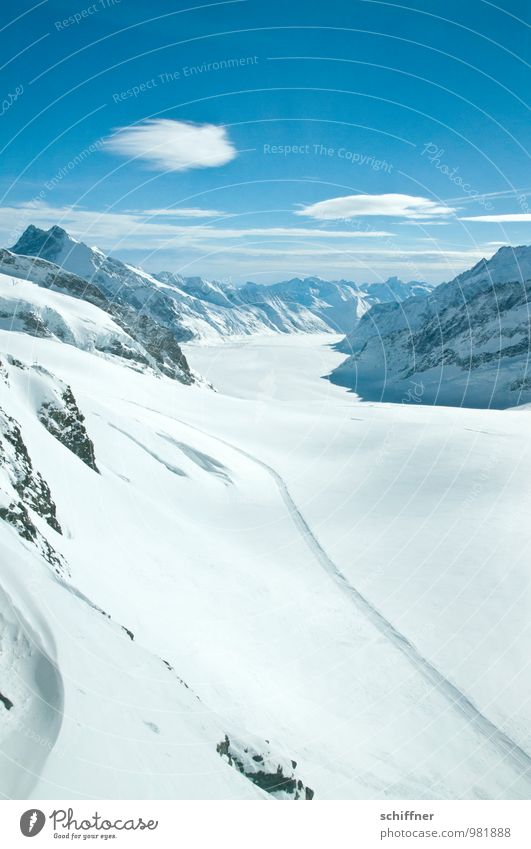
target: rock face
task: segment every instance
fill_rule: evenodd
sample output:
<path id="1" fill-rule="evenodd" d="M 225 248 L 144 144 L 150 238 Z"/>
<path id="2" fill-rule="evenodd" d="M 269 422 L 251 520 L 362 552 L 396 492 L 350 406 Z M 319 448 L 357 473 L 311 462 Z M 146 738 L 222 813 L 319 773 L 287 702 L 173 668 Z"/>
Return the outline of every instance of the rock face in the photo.
<path id="1" fill-rule="evenodd" d="M 86 430 L 84 417 L 78 407 L 70 386 L 66 386 L 59 399 L 44 401 L 38 412 L 38 417 L 40 421 L 53 436 L 94 471 L 98 472 L 95 459 L 94 446 Z"/>
<path id="2" fill-rule="evenodd" d="M 305 785 L 295 772 L 297 765 L 295 761 L 273 756 L 267 740 L 260 749 L 255 746 L 245 745 L 226 736 L 216 747 L 218 754 L 232 766 L 245 776 L 254 784 L 277 798 L 297 800 L 313 800 L 315 791 Z"/>
<path id="3" fill-rule="evenodd" d="M 364 399 L 404 402 L 503 408 L 531 401 L 531 374 L 528 369 L 530 346 L 529 300 L 531 293 L 531 247 L 504 247 L 489 260 L 482 260 L 469 271 L 438 287 L 430 295 L 412 297 L 399 305 L 391 303 L 374 306 L 361 320 L 351 335 L 339 347 L 351 356 L 330 375 L 334 382 L 354 388 Z"/>
<path id="4" fill-rule="evenodd" d="M 112 302 L 113 307 L 132 308 L 136 315 L 146 316 L 168 332 L 176 343 L 197 339 L 218 339 L 222 337 L 257 333 L 332 332 L 350 332 L 360 318 L 372 304 L 387 300 L 399 301 L 412 294 L 432 288 L 422 283 L 404 283 L 393 277 L 387 283 L 358 285 L 349 281 L 325 281 L 318 277 L 298 278 L 271 285 L 260 285 L 250 282 L 241 287 L 165 271 L 152 275 L 113 258 L 72 238 L 58 226 L 45 231 L 30 225 L 11 250 L 16 254 L 39 257 L 53 263 L 85 280 Z M 134 324 L 128 319 L 130 329 Z"/>
<path id="5" fill-rule="evenodd" d="M 49 485 L 32 460 L 29 445 L 24 436 L 25 431 L 17 419 L 0 408 L 0 517 L 16 530 L 21 539 L 35 547 L 61 577 L 70 574 L 63 556 L 56 551 L 54 535 L 64 535 L 57 514 L 57 508 Z M 23 409 L 18 411 L 30 416 L 29 432 L 35 436 L 35 428 L 40 429 L 41 425 L 59 442 L 94 471 L 98 472 L 93 443 L 87 431 L 85 421 L 70 387 L 45 368 L 36 364 L 27 364 L 8 355 L 0 369 L 0 377 L 4 385 L 6 402 L 21 396 L 27 399 Z"/>
<path id="6" fill-rule="evenodd" d="M 67 571 L 65 562 L 38 528 L 36 517 L 42 519 L 56 534 L 63 534 L 57 516 L 57 509 L 48 485 L 42 476 L 34 467 L 17 421 L 0 408 L 0 518 L 12 526 L 21 538 L 34 546 L 59 575 L 63 575 Z"/>

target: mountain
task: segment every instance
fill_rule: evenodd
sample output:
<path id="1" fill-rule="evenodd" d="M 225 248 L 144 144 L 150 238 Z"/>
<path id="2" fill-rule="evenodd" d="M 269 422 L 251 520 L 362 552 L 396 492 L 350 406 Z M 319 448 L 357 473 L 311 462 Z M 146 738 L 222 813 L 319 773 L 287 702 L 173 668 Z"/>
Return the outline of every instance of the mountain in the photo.
<path id="1" fill-rule="evenodd" d="M 504 408 L 531 401 L 531 374 L 528 368 L 530 345 L 531 247 L 501 247 L 490 260 L 483 259 L 467 272 L 436 288 L 430 294 L 411 297 L 400 304 L 392 302 L 373 306 L 341 344 L 339 348 L 350 356 L 330 374 L 333 382 L 353 388 L 363 398 L 370 400 Z"/>
<path id="2" fill-rule="evenodd" d="M 302 306 L 318 318 L 335 333 L 348 332 L 368 307 L 366 294 L 354 285 L 341 281 L 328 281 L 315 277 L 301 279 L 297 278 L 269 285 L 259 285 L 248 282 L 237 293 L 244 302 L 265 302 L 271 298 L 277 298 L 289 307 L 296 305 Z"/>
<path id="3" fill-rule="evenodd" d="M 278 332 L 327 332 L 327 326 L 307 310 L 296 305 L 290 310 L 279 300 L 273 300 L 267 311 L 250 303 L 244 306 L 237 303 L 221 304 L 197 294 L 201 285 L 211 292 L 219 290 L 216 284 L 199 284 L 193 277 L 188 284 L 177 275 L 160 275 L 160 279 L 111 257 L 107 257 L 98 250 L 75 240 L 59 227 L 53 227 L 46 232 L 30 225 L 12 249 L 14 253 L 44 258 L 96 285 L 111 300 L 147 315 L 172 333 L 177 343 L 194 339 L 208 340 L 228 336 Z M 192 294 L 185 289 L 190 286 Z"/>
<path id="4" fill-rule="evenodd" d="M 30 334 L 59 339 L 80 348 L 122 357 L 137 368 L 149 367 L 183 383 L 191 383 L 194 379 L 185 357 L 171 331 L 147 315 L 117 301 L 111 301 L 95 284 L 65 270 L 46 260 L 13 253 L 0 248 L 0 325 L 8 329 L 18 329 Z M 50 290 L 49 295 L 41 291 L 37 287 Z"/>
<path id="5" fill-rule="evenodd" d="M 410 297 L 420 295 L 428 295 L 435 287 L 431 284 L 419 281 L 413 281 L 405 282 L 396 276 L 392 276 L 383 283 L 372 283 L 366 284 L 362 287 L 374 301 L 385 302 L 392 301 L 396 301 L 400 302 Z"/>
<path id="6" fill-rule="evenodd" d="M 205 340 L 254 334 L 289 333 L 349 333 L 370 305 L 386 300 L 400 300 L 416 292 L 429 290 L 428 284 L 403 282 L 394 277 L 382 284 L 356 284 L 346 281 L 326 281 L 316 277 L 291 280 L 269 285 L 260 285 L 250 282 L 241 287 L 197 277 L 185 277 L 167 270 L 152 275 L 111 257 L 72 238 L 61 228 L 56 226 L 45 231 L 30 225 L 11 250 L 16 254 L 40 257 L 53 263 L 93 284 L 110 300 L 148 316 L 169 331 L 176 341 Z"/>

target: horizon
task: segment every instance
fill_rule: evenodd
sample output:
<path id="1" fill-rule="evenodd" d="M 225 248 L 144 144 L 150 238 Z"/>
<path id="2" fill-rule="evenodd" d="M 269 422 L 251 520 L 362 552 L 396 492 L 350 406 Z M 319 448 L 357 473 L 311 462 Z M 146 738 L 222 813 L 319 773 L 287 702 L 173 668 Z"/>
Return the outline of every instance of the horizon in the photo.
<path id="1" fill-rule="evenodd" d="M 91 249 L 155 276 L 165 273 L 179 275 L 186 279 L 203 279 L 209 282 L 236 288 L 240 288 L 246 285 L 261 285 L 266 286 L 298 280 L 304 282 L 314 279 L 322 282 L 352 285 L 361 289 L 376 285 L 384 285 L 394 280 L 408 284 L 419 283 L 430 285 L 434 288 L 450 281 L 445 279 L 434 282 L 414 279 L 404 279 L 398 275 L 389 275 L 386 279 L 372 280 L 357 280 L 345 277 L 337 278 L 326 277 L 316 274 L 296 275 L 280 279 L 276 278 L 268 281 L 256 281 L 247 279 L 236 282 L 230 278 L 219 278 L 198 274 L 186 275 L 167 267 L 149 269 L 141 265 L 137 265 L 118 255 L 114 256 L 113 252 L 106 254 L 99 245 L 89 245 L 59 225 L 52 225 L 46 230 L 30 222 L 23 230 L 13 244 L 5 249 L 12 251 L 23 238 L 29 230 L 35 229 L 39 232 L 48 234 L 55 230 L 59 231 L 72 241 L 84 244 Z M 469 270 L 479 262 L 492 260 L 496 254 L 505 249 L 517 250 L 531 247 L 531 245 L 501 245 L 495 249 L 491 255 L 480 257 L 474 265 L 462 269 L 456 276 Z"/>

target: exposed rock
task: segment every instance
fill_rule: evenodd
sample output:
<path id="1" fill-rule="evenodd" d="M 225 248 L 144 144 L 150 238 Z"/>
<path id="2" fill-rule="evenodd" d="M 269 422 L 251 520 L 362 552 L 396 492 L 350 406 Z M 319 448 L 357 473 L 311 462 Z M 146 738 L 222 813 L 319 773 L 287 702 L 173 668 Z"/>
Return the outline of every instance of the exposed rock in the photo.
<path id="1" fill-rule="evenodd" d="M 38 418 L 47 430 L 60 442 L 77 456 L 88 466 L 95 471 L 99 472 L 96 463 L 93 443 L 88 435 L 84 422 L 85 418 L 78 407 L 70 386 L 67 386 L 61 397 L 62 404 L 50 401 L 44 402 L 38 412 Z"/>
<path id="2" fill-rule="evenodd" d="M 244 746 L 226 736 L 223 741 L 217 744 L 216 750 L 220 756 L 257 786 L 276 797 L 297 800 L 311 800 L 314 796 L 314 791 L 305 785 L 296 775 L 294 771 L 296 765 L 296 761 L 273 757 L 268 751 L 263 753 L 248 745 Z"/>
<path id="3" fill-rule="evenodd" d="M 8 711 L 12 709 L 14 705 L 12 701 L 0 692 L 0 701 Z"/>
<path id="4" fill-rule="evenodd" d="M 14 488 L 25 505 L 33 510 L 42 518 L 58 533 L 62 533 L 56 514 L 56 506 L 52 498 L 48 485 L 39 472 L 34 469 L 28 452 L 23 440 L 20 428 L 16 421 L 0 408 L 0 460 L 0 464 L 7 464 L 8 473 Z"/>
<path id="5" fill-rule="evenodd" d="M 57 533 L 61 534 L 62 530 L 57 518 L 57 510 L 48 485 L 40 473 L 34 468 L 23 440 L 21 430 L 17 422 L 0 408 L 0 518 L 12 526 L 22 539 L 34 545 L 59 576 L 69 572 L 66 563 L 40 531 L 35 523 L 32 513 L 40 517 Z"/>

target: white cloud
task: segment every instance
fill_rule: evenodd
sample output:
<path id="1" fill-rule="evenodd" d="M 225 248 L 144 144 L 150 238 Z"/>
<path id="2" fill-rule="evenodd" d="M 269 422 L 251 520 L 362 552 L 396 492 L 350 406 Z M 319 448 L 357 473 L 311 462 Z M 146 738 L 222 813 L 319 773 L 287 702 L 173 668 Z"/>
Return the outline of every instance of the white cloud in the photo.
<path id="1" fill-rule="evenodd" d="M 225 127 L 209 124 L 203 124 L 165 119 L 151 119 L 138 124 L 120 128 L 106 140 L 106 146 L 109 151 L 134 159 L 139 159 L 148 163 L 150 167 L 158 170 L 183 171 L 191 169 L 220 166 L 229 162 L 237 156 L 237 151 L 230 140 Z"/>
<path id="2" fill-rule="evenodd" d="M 383 194 L 379 195 L 360 194 L 334 198 L 303 207 L 296 214 L 310 217 L 320 220 L 328 220 L 349 219 L 368 216 L 394 216 L 417 220 L 441 216 L 448 216 L 454 213 L 455 209 L 426 198 L 399 194 Z"/>
<path id="3" fill-rule="evenodd" d="M 531 213 L 509 213 L 507 214 L 499 214 L 463 217 L 459 218 L 459 220 L 464 221 L 483 222 L 490 223 L 516 223 L 531 222 Z"/>
<path id="4" fill-rule="evenodd" d="M 161 216 L 173 218 L 204 218 L 227 217 L 231 214 L 219 210 L 209 209 L 177 207 L 173 209 L 160 209 L 132 210 L 133 214 L 146 217 L 161 217 Z"/>

